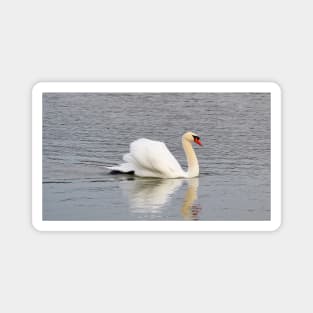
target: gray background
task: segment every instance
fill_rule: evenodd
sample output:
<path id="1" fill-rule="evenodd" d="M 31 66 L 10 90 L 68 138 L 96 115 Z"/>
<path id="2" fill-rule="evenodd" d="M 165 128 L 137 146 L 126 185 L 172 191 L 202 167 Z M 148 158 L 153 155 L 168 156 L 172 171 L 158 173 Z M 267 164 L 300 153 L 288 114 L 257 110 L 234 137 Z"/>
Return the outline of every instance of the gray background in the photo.
<path id="1" fill-rule="evenodd" d="M 0 60 L 1 98 L 1 214 L 0 223 L 1 257 L 0 278 L 1 294 L 0 311 L 7 312 L 214 312 L 312 312 L 312 254 L 313 216 L 311 195 L 312 183 L 312 75 L 312 6 L 310 1 L 189 1 L 66 1 L 1 1 L 0 10 L 1 56 Z M 283 182 L 283 224 L 277 232 L 268 233 L 39 233 L 31 227 L 31 88 L 37 81 L 111 81 L 163 80 L 178 81 L 278 81 L 282 87 L 284 104 L 283 117 Z"/>

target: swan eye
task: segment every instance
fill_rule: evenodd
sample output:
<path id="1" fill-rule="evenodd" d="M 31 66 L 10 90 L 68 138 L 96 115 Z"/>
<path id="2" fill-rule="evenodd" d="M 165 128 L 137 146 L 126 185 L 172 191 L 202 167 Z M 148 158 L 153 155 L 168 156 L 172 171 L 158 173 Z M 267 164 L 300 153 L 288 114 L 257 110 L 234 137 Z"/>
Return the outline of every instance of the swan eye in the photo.
<path id="1" fill-rule="evenodd" d="M 200 138 L 201 137 L 197 136 L 192 135 L 194 139 L 194 141 L 200 140 Z"/>

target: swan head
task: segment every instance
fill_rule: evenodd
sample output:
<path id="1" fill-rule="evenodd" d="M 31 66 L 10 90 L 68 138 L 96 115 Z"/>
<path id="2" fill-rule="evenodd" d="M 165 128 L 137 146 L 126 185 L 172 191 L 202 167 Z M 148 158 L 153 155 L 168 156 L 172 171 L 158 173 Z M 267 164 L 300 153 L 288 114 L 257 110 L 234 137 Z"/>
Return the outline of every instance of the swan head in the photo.
<path id="1" fill-rule="evenodd" d="M 183 136 L 182 138 L 192 143 L 193 142 L 197 143 L 198 145 L 202 146 L 202 142 L 200 141 L 200 137 L 196 134 L 192 132 L 186 132 Z"/>

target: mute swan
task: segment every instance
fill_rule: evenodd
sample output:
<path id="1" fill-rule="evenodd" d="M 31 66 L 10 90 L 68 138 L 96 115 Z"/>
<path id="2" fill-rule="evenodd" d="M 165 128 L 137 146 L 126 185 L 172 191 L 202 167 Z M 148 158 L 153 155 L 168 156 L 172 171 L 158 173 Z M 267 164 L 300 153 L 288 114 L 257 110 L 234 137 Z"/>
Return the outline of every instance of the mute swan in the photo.
<path id="1" fill-rule="evenodd" d="M 202 146 L 199 136 L 192 132 L 186 132 L 182 137 L 182 145 L 186 155 L 188 166 L 187 172 L 183 170 L 176 159 L 171 153 L 163 142 L 150 140 L 143 138 L 133 141 L 130 145 L 130 152 L 123 156 L 124 163 L 120 164 L 119 166 L 107 167 L 109 169 L 114 172 L 128 173 L 132 173 L 138 176 L 143 177 L 172 178 L 188 178 L 197 177 L 199 174 L 199 164 L 194 150 L 191 143 L 194 142 L 201 146 Z"/>

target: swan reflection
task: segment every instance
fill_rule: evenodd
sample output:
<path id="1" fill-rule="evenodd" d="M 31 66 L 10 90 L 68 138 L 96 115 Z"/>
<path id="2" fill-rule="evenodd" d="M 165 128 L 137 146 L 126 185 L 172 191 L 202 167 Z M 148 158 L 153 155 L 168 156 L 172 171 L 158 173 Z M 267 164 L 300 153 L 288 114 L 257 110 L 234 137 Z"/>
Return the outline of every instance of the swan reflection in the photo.
<path id="1" fill-rule="evenodd" d="M 185 194 L 185 197 L 183 203 L 181 207 L 181 214 L 185 220 L 198 220 L 198 216 L 201 210 L 201 209 L 200 205 L 195 203 L 197 199 L 197 194 L 199 183 L 199 179 L 197 178 L 191 178 L 193 179 L 188 179 L 188 188 Z"/>
<path id="2" fill-rule="evenodd" d="M 163 209 L 165 209 L 176 192 L 181 189 L 184 182 L 188 184 L 180 208 L 180 215 L 186 220 L 196 220 L 201 209 L 200 206 L 195 204 L 197 197 L 197 192 L 199 184 L 199 178 L 185 179 L 138 179 L 121 181 L 120 186 L 123 191 L 123 193 L 127 195 L 129 202 L 129 207 L 133 213 L 147 213 L 145 214 L 154 213 L 152 214 L 161 213 Z"/>
<path id="3" fill-rule="evenodd" d="M 183 180 L 181 179 L 136 179 L 131 181 L 123 181 L 121 185 L 122 190 L 127 194 L 129 200 L 130 208 L 136 212 L 141 212 L 149 210 L 153 212 L 159 211 L 169 200 L 171 195 L 181 187 Z"/>

